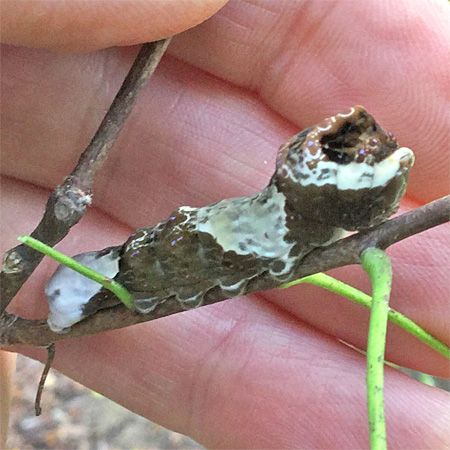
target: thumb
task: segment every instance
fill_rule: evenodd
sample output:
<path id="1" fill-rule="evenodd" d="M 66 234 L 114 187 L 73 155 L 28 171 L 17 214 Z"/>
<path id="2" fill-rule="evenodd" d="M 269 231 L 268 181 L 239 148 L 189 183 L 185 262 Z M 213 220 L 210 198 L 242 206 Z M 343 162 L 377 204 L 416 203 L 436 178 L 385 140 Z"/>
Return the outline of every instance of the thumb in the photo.
<path id="1" fill-rule="evenodd" d="M 228 0 L 104 0 L 89 2 L 82 0 L 61 1 L 47 0 L 3 0 L 0 22 L 1 42 L 14 45 L 55 49 L 66 51 L 90 51 L 113 46 L 123 46 L 156 40 L 179 33 L 200 23 L 208 18 L 221 8 Z"/>

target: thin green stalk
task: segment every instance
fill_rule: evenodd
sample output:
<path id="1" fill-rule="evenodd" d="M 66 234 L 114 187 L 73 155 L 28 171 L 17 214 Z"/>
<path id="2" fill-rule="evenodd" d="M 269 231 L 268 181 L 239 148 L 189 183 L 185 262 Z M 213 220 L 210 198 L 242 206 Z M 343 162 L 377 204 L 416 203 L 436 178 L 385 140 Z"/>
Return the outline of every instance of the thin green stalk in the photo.
<path id="1" fill-rule="evenodd" d="M 132 294 L 123 286 L 114 280 L 105 276 L 86 266 L 81 264 L 77 261 L 70 257 L 61 253 L 53 248 L 48 246 L 40 241 L 28 236 L 19 236 L 18 240 L 37 251 L 38 251 L 55 260 L 59 263 L 67 267 L 98 283 L 108 290 L 115 294 L 122 303 L 129 309 L 133 309 L 134 301 Z"/>
<path id="2" fill-rule="evenodd" d="M 347 298 L 354 303 L 359 304 L 367 308 L 371 308 L 372 302 L 372 298 L 365 293 L 324 273 L 318 273 L 313 275 L 309 276 L 281 285 L 280 288 L 286 288 L 303 283 L 309 283 L 323 288 Z M 450 360 L 450 348 L 446 345 L 437 339 L 413 321 L 396 310 L 389 308 L 388 318 L 393 323 L 407 331 L 418 339 L 438 352 L 446 358 Z"/>
<path id="3" fill-rule="evenodd" d="M 367 349 L 367 401 L 370 441 L 372 450 L 383 450 L 387 449 L 385 416 L 384 411 L 384 360 L 390 295 L 392 283 L 392 269 L 389 257 L 385 252 L 377 248 L 368 248 L 361 254 L 361 262 L 371 281 L 372 287 L 372 305 L 369 326 Z"/>

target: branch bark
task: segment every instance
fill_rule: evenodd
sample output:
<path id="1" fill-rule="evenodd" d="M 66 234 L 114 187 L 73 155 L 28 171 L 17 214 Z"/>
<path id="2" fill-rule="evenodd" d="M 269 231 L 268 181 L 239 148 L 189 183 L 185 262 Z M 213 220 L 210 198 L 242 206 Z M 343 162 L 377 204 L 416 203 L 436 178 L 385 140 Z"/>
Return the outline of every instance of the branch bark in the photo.
<path id="1" fill-rule="evenodd" d="M 308 254 L 296 268 L 293 279 L 351 264 L 358 264 L 361 252 L 368 247 L 378 247 L 384 249 L 399 241 L 421 232 L 449 221 L 450 217 L 450 197 L 447 196 L 392 219 L 377 227 L 341 240 L 327 247 L 317 249 Z M 51 331 L 45 321 L 26 320 L 11 314 L 4 314 L 0 319 L 0 346 L 23 344 L 35 346 L 43 346 L 59 340 L 93 334 L 103 331 L 121 328 L 185 311 L 174 298 L 170 298 L 164 303 L 158 306 L 151 314 L 141 315 L 132 312 L 121 305 L 112 308 L 101 310 L 72 327 L 68 333 L 58 334 Z M 246 287 L 244 294 L 278 287 L 277 283 L 268 274 L 264 274 L 252 280 Z M 227 299 L 218 291 L 211 290 L 206 296 L 204 306 Z M 100 294 L 105 302 L 112 294 L 107 292 Z"/>
<path id="2" fill-rule="evenodd" d="M 80 157 L 76 166 L 69 176 L 50 194 L 43 217 L 31 236 L 51 246 L 55 245 L 65 237 L 69 231 L 83 216 L 92 198 L 92 185 L 97 172 L 103 164 L 111 148 L 122 128 L 134 105 L 140 91 L 157 66 L 171 39 L 165 39 L 143 45 L 121 87 L 92 140 Z M 26 246 L 21 244 L 9 250 L 4 256 L 2 270 L 0 274 L 0 314 L 4 311 L 18 291 L 42 260 L 43 255 Z"/>

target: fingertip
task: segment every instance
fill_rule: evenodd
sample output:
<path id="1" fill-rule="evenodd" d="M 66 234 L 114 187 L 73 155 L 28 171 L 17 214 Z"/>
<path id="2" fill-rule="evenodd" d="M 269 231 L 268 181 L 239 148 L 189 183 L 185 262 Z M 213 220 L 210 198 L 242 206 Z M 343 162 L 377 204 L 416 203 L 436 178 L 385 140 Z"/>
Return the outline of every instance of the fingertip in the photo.
<path id="1" fill-rule="evenodd" d="M 125 2 L 118 0 L 110 0 L 106 2 L 87 2 L 80 0 L 73 0 L 69 2 L 46 0 L 6 0 L 2 3 L 1 42 L 14 45 L 53 49 L 70 52 L 89 51 L 115 46 L 123 46 L 152 41 L 171 36 L 186 30 L 206 20 L 224 5 L 227 0 L 164 0 L 132 0 Z"/>

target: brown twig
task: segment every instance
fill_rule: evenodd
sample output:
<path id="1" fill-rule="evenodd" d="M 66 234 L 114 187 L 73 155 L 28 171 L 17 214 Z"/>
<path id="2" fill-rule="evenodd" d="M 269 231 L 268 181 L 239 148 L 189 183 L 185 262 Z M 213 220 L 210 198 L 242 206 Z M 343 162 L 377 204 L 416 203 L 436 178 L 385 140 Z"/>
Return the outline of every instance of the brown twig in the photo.
<path id="1" fill-rule="evenodd" d="M 375 246 L 383 249 L 399 241 L 430 228 L 434 227 L 449 221 L 450 217 L 450 197 L 447 196 L 394 218 L 375 228 L 362 233 L 358 233 L 324 248 L 318 248 L 307 255 L 296 269 L 293 278 L 298 278 L 342 266 L 359 263 L 359 256 L 364 249 Z M 98 333 L 102 331 L 120 328 L 170 315 L 184 310 L 176 300 L 171 298 L 156 308 L 152 313 L 145 315 L 139 315 L 130 311 L 123 306 L 117 306 L 113 308 L 101 310 L 72 327 L 68 333 L 64 334 L 53 333 L 48 327 L 45 321 L 26 320 L 10 314 L 5 314 L 0 320 L 0 345 L 5 346 L 19 344 L 42 346 L 59 340 Z M 276 281 L 270 276 L 264 274 L 252 280 L 245 289 L 245 294 L 278 287 Z M 227 299 L 218 291 L 211 290 L 206 296 L 204 306 Z M 105 297 L 112 294 L 104 293 Z"/>
<path id="2" fill-rule="evenodd" d="M 50 194 L 43 217 L 31 236 L 49 245 L 53 246 L 63 239 L 69 231 L 83 216 L 91 201 L 92 193 L 92 186 L 96 173 L 102 165 L 134 105 L 140 90 L 156 68 L 169 43 L 170 39 L 166 39 L 155 42 L 144 44 L 138 54 L 127 76 L 92 140 L 81 156 L 76 166 L 70 175 Z M 6 252 L 0 274 L 0 314 L 4 311 L 17 292 L 38 265 L 42 259 L 43 255 L 24 245 L 19 245 Z"/>
<path id="3" fill-rule="evenodd" d="M 38 416 L 41 414 L 41 405 L 40 407 L 42 395 L 44 388 L 46 379 L 54 359 L 55 353 L 55 344 L 51 343 L 46 347 L 47 351 L 47 359 L 40 379 L 35 400 L 35 415 Z"/>

